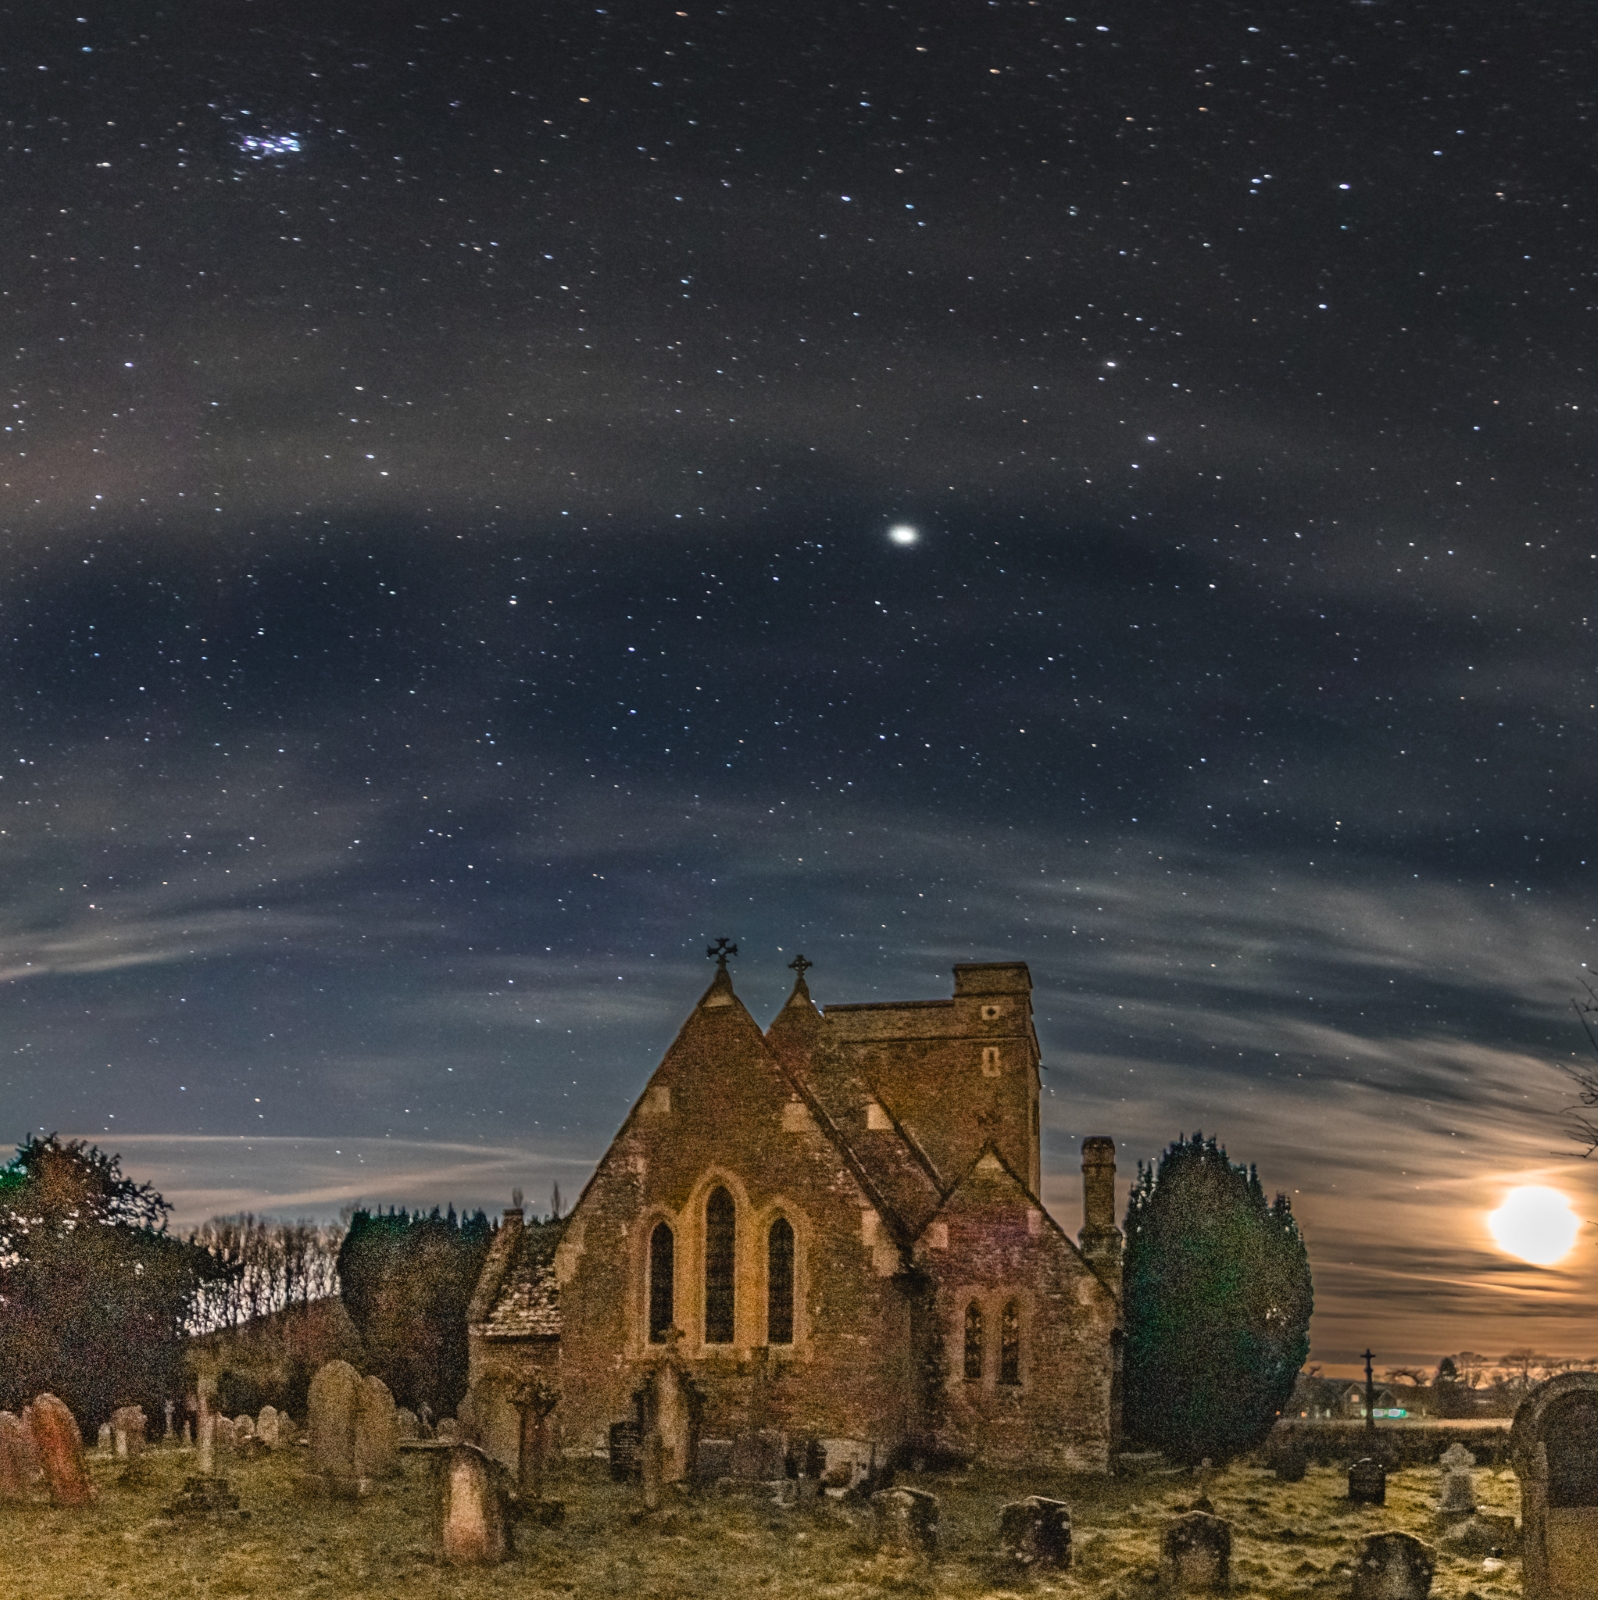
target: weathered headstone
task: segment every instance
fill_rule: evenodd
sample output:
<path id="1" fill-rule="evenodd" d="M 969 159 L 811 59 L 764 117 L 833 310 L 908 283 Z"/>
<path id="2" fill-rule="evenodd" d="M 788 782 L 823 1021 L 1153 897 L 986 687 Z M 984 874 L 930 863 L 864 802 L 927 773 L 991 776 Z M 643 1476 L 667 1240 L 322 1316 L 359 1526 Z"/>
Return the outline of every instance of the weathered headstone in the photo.
<path id="1" fill-rule="evenodd" d="M 401 1443 L 417 1441 L 419 1434 L 419 1420 L 416 1413 L 407 1408 L 398 1408 L 396 1412 L 396 1423 Z"/>
<path id="2" fill-rule="evenodd" d="M 101 1424 L 97 1433 L 97 1449 L 102 1452 L 110 1453 L 114 1450 L 115 1442 L 115 1436 L 111 1423 L 108 1421 Z"/>
<path id="3" fill-rule="evenodd" d="M 689 1478 L 694 1468 L 695 1447 L 693 1411 L 683 1378 L 674 1364 L 668 1361 L 654 1368 L 644 1389 L 643 1406 L 645 1428 L 659 1433 L 663 1448 L 662 1469 L 664 1482 L 679 1482 Z"/>
<path id="4" fill-rule="evenodd" d="M 1272 1437 L 1268 1451 L 1267 1458 L 1278 1481 L 1294 1483 L 1303 1481 L 1307 1473 L 1308 1463 L 1308 1452 L 1302 1439 L 1293 1435 Z"/>
<path id="5" fill-rule="evenodd" d="M 0 1411 L 0 1501 L 18 1501 L 26 1499 L 37 1469 L 31 1440 L 20 1419 L 10 1411 Z"/>
<path id="6" fill-rule="evenodd" d="M 1021 1565 L 1062 1569 L 1070 1566 L 1072 1528 L 1069 1504 L 1037 1496 L 1004 1505 L 1000 1512 L 999 1539 L 1001 1554 Z"/>
<path id="7" fill-rule="evenodd" d="M 872 1441 L 850 1438 L 825 1438 L 818 1441 L 824 1453 L 823 1482 L 826 1487 L 834 1489 L 853 1489 L 874 1473 L 877 1453 Z"/>
<path id="8" fill-rule="evenodd" d="M 120 1458 L 138 1457 L 142 1452 L 146 1443 L 147 1420 L 141 1407 L 136 1406 L 116 1407 L 110 1418 L 116 1456 Z"/>
<path id="9" fill-rule="evenodd" d="M 220 1453 L 230 1453 L 234 1450 L 236 1443 L 234 1421 L 223 1415 L 215 1415 L 213 1425 L 213 1448 Z"/>
<path id="10" fill-rule="evenodd" d="M 508 1378 L 491 1372 L 473 1383 L 459 1408 L 457 1419 L 461 1428 L 461 1437 L 479 1446 L 506 1471 L 514 1473 L 518 1466 L 520 1433 L 520 1413 L 514 1401 L 515 1386 Z"/>
<path id="11" fill-rule="evenodd" d="M 923 1490 L 896 1487 L 876 1491 L 870 1499 L 874 1517 L 876 1547 L 879 1552 L 900 1555 L 931 1555 L 936 1552 L 939 1530 L 939 1503 L 936 1495 Z"/>
<path id="12" fill-rule="evenodd" d="M 1368 1536 L 1362 1540 L 1354 1567 L 1351 1600 L 1425 1600 L 1429 1594 L 1435 1565 L 1434 1552 L 1421 1541 L 1406 1532 L 1387 1532 Z"/>
<path id="13" fill-rule="evenodd" d="M 173 1419 L 175 1410 L 175 1404 L 171 1399 L 163 1400 L 163 1406 L 165 1423 L 163 1436 L 163 1440 L 169 1442 L 174 1439 Z"/>
<path id="14" fill-rule="evenodd" d="M 1475 1465 L 1475 1457 L 1462 1444 L 1455 1442 L 1440 1458 L 1445 1473 L 1437 1509 L 1437 1518 L 1448 1526 L 1470 1517 L 1477 1508 L 1475 1485 L 1470 1469 Z"/>
<path id="15" fill-rule="evenodd" d="M 362 1380 L 355 1398 L 354 1453 L 355 1475 L 363 1489 L 377 1480 L 388 1477 L 398 1470 L 399 1431 L 392 1394 L 380 1378 L 373 1375 Z"/>
<path id="16" fill-rule="evenodd" d="M 517 1468 L 517 1494 L 524 1507 L 542 1502 L 550 1447 L 550 1417 L 559 1401 L 559 1389 L 541 1377 L 535 1376 L 520 1387 L 513 1397 L 519 1416 L 519 1446 Z"/>
<path id="17" fill-rule="evenodd" d="M 658 1430 L 651 1429 L 644 1435 L 640 1450 L 640 1475 L 643 1509 L 648 1512 L 654 1512 L 659 1508 L 664 1469 L 664 1443 Z"/>
<path id="18" fill-rule="evenodd" d="M 233 1419 L 233 1442 L 235 1448 L 241 1448 L 251 1443 L 255 1437 L 255 1424 L 253 1419 L 245 1414 Z"/>
<path id="19" fill-rule="evenodd" d="M 1386 1466 L 1379 1460 L 1367 1457 L 1355 1461 L 1348 1469 L 1348 1499 L 1355 1503 L 1381 1506 L 1385 1504 L 1386 1483 Z"/>
<path id="20" fill-rule="evenodd" d="M 269 1448 L 276 1449 L 280 1444 L 281 1423 L 279 1411 L 269 1404 L 261 1409 L 255 1425 L 255 1437 Z"/>
<path id="21" fill-rule="evenodd" d="M 333 1361 L 322 1366 L 313 1377 L 309 1391 L 309 1429 L 312 1468 L 337 1490 L 347 1493 L 355 1492 L 358 1479 L 356 1460 L 356 1406 L 362 1382 L 354 1367 L 343 1361 Z"/>
<path id="22" fill-rule="evenodd" d="M 95 1495 L 87 1472 L 81 1435 L 74 1417 L 65 1404 L 53 1395 L 46 1393 L 38 1396 L 24 1412 L 23 1421 L 29 1432 L 35 1456 L 55 1505 L 78 1506 L 89 1503 Z"/>
<path id="23" fill-rule="evenodd" d="M 440 1420 L 436 1427 L 435 1436 L 438 1442 L 454 1444 L 460 1441 L 460 1429 L 457 1420 L 452 1417 L 447 1417 Z"/>
<path id="24" fill-rule="evenodd" d="M 742 1432 L 734 1437 L 731 1459 L 731 1476 L 739 1479 L 767 1482 L 786 1477 L 786 1441 L 783 1434 L 773 1428 Z"/>
<path id="25" fill-rule="evenodd" d="M 1521 1488 L 1522 1529 L 1519 1544 L 1522 1561 L 1522 1583 L 1526 1600 L 1589 1600 L 1598 1594 L 1598 1372 L 1566 1373 L 1533 1387 L 1518 1407 L 1510 1434 L 1510 1457 Z"/>
<path id="26" fill-rule="evenodd" d="M 504 1559 L 507 1549 L 506 1522 L 502 1498 L 495 1480 L 495 1465 L 482 1449 L 472 1445 L 456 1445 L 439 1454 L 435 1490 L 436 1542 L 440 1558 L 449 1565 L 496 1564 Z"/>
<path id="27" fill-rule="evenodd" d="M 1161 1537 L 1160 1568 L 1161 1579 L 1167 1589 L 1177 1594 L 1207 1593 L 1226 1590 L 1230 1580 L 1231 1524 L 1221 1518 L 1199 1510 L 1182 1516 L 1166 1526 Z"/>

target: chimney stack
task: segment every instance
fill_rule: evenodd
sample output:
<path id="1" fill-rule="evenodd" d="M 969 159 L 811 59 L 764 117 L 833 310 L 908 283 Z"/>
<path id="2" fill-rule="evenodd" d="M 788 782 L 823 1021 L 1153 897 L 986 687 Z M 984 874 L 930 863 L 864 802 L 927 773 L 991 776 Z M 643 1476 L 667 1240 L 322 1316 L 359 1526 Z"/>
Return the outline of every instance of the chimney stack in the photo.
<path id="1" fill-rule="evenodd" d="M 1115 1224 L 1115 1148 L 1113 1139 L 1101 1136 L 1084 1139 L 1082 1147 L 1084 1225 L 1079 1236 L 1080 1247 L 1084 1257 L 1119 1298 L 1121 1290 L 1121 1258 L 1122 1234 Z"/>

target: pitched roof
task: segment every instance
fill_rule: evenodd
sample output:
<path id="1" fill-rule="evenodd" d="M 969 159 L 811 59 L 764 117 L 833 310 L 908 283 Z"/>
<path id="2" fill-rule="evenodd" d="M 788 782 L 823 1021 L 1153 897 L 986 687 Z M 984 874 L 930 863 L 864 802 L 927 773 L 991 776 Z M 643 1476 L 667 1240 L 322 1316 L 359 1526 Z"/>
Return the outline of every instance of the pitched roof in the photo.
<path id="1" fill-rule="evenodd" d="M 486 1315 L 469 1316 L 477 1333 L 487 1338 L 556 1338 L 561 1332 L 559 1296 L 554 1267 L 554 1253 L 566 1228 L 565 1220 L 501 1229 L 501 1235 L 511 1234 L 497 1281 L 491 1281 L 488 1274 L 496 1264 L 492 1259 L 487 1263 L 471 1312 L 480 1314 L 482 1301 L 491 1297 L 491 1306 Z"/>

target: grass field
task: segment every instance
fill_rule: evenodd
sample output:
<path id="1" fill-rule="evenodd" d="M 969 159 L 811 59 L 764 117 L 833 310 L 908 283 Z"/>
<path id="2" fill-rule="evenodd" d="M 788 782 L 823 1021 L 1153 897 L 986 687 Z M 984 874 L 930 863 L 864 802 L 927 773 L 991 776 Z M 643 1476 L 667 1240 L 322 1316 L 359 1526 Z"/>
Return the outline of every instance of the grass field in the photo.
<path id="1" fill-rule="evenodd" d="M 91 1457 L 100 1498 L 86 1511 L 57 1510 L 45 1504 L 0 1506 L 0 1563 L 9 1593 L 37 1600 L 259 1596 L 264 1600 L 401 1600 L 405 1597 L 548 1597 L 625 1595 L 668 1600 L 751 1600 L 751 1596 L 857 1600 L 884 1594 L 961 1597 L 1055 1594 L 1154 1600 L 1159 1528 L 1199 1492 L 1190 1475 L 1158 1475 L 1108 1480 L 969 1473 L 903 1479 L 939 1494 L 943 1545 L 932 1563 L 880 1558 L 871 1552 L 869 1507 L 833 1501 L 811 1514 L 712 1495 L 669 1500 L 660 1514 L 635 1525 L 636 1492 L 610 1482 L 601 1462 L 564 1465 L 549 1491 L 569 1506 L 563 1527 L 521 1527 L 516 1555 L 496 1569 L 442 1568 L 431 1555 L 431 1458 L 404 1455 L 401 1476 L 359 1503 L 326 1499 L 309 1477 L 303 1448 L 219 1465 L 240 1497 L 241 1513 L 185 1522 L 162 1515 L 194 1468 L 192 1452 L 149 1451 L 141 1485 L 122 1483 L 119 1462 Z M 1207 1490 L 1217 1512 L 1234 1522 L 1233 1595 L 1268 1600 L 1344 1594 L 1355 1541 L 1366 1532 L 1403 1527 L 1429 1540 L 1436 1468 L 1394 1473 L 1385 1509 L 1349 1505 L 1341 1470 L 1314 1467 L 1302 1485 L 1280 1485 L 1263 1469 L 1239 1466 L 1213 1477 Z M 1074 1509 L 1076 1559 L 1069 1573 L 1026 1575 L 994 1558 L 999 1505 L 1030 1492 L 1065 1499 Z M 1519 1564 L 1443 1556 L 1432 1591 L 1439 1600 L 1507 1600 L 1520 1594 Z M 1476 1478 L 1485 1509 L 1515 1511 L 1519 1495 L 1512 1475 L 1479 1471 Z"/>

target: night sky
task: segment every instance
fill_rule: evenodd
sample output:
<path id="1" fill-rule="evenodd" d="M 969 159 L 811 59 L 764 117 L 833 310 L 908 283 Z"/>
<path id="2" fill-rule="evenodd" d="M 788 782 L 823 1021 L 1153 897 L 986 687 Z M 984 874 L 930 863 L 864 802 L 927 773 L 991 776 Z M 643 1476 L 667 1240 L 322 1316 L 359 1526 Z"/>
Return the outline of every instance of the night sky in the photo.
<path id="1" fill-rule="evenodd" d="M 1372 1341 L 1382 1363 L 1522 1345 L 1583 1357 L 1598 1268 L 1592 1229 L 1556 1269 L 1496 1251 L 1481 1220 L 1513 1181 L 1556 1183 L 1590 1212 L 1594 1182 L 1559 1126 L 1591 933 L 1594 761 L 1594 43 L 1583 8 L 1547 4 L 1000 4 L 474 4 L 6 5 L 4 231 L 0 238 L 0 966 L 6 979 L 0 1138 L 60 1130 L 117 1150 L 192 1222 L 228 1209 L 331 1216 L 349 1201 L 504 1206 L 512 1185 L 574 1195 L 709 976 L 704 944 L 734 938 L 738 992 L 767 1021 L 804 951 L 819 1002 L 946 996 L 955 960 L 1027 960 L 1045 1055 L 1045 1197 L 1074 1232 L 1079 1139 L 1114 1134 L 1127 1177 L 1180 1132 L 1212 1132 L 1294 1200 L 1316 1267 L 1315 1357 L 1336 1365 Z"/>

